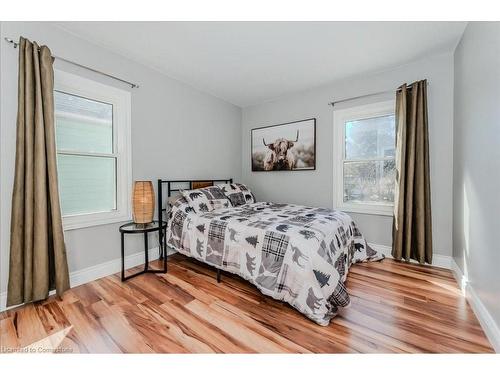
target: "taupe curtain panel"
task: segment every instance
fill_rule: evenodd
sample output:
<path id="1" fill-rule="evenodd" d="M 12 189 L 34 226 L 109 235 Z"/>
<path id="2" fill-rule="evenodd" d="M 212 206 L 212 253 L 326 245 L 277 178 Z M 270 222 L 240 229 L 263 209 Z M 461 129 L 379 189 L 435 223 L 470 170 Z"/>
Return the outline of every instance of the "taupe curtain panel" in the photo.
<path id="1" fill-rule="evenodd" d="M 416 260 L 421 263 L 432 263 L 432 234 L 429 159 L 426 79 L 409 85 L 403 84 L 398 90 L 396 96 L 396 184 L 393 229 L 393 245 L 392 254 L 395 259 Z"/>
<path id="2" fill-rule="evenodd" d="M 55 146 L 54 113 L 54 102 L 53 91 L 54 83 L 53 60 L 50 49 L 45 46 L 41 47 L 21 37 L 19 47 L 18 101 L 15 173 L 12 202 L 11 223 L 10 263 L 8 287 L 7 306 L 45 299 L 55 286 L 58 296 L 70 287 L 59 200 Z"/>

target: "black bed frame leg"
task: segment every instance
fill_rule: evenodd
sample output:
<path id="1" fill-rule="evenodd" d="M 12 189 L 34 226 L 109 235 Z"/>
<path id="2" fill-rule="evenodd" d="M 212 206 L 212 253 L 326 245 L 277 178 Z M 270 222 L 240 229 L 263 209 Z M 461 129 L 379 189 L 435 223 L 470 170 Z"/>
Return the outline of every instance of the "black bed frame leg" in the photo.
<path id="1" fill-rule="evenodd" d="M 221 273 L 220 269 L 217 269 L 217 283 L 220 283 L 221 279 Z"/>

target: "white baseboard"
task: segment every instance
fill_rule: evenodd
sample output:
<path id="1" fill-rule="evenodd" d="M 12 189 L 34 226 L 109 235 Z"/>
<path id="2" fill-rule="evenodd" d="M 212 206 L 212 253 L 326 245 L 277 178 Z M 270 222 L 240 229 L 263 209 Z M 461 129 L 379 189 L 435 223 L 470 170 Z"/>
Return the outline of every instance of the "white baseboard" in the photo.
<path id="1" fill-rule="evenodd" d="M 121 271 L 121 258 L 116 258 L 116 259 L 75 271 L 70 273 L 70 283 L 71 287 L 75 287 L 103 277 L 108 276 Z M 125 257 L 125 267 L 126 269 L 144 264 L 144 251 L 132 254 Z M 0 293 L 0 311 L 8 310 L 6 309 L 7 292 Z M 159 256 L 158 247 L 149 249 L 149 259 L 150 261 L 158 259 Z M 167 255 L 171 255 L 177 251 L 170 248 L 167 248 Z M 50 291 L 49 295 L 55 294 L 55 291 Z M 10 309 L 21 305 L 18 305 L 7 308 Z"/>
<path id="2" fill-rule="evenodd" d="M 430 265 L 433 266 L 448 269 L 452 269 L 452 257 L 438 254 L 434 253 L 433 256 L 433 263 Z M 369 246 L 375 250 L 383 254 L 388 258 L 393 258 L 391 254 L 392 248 L 388 246 L 369 243 Z M 420 264 L 414 260 L 410 260 L 411 263 Z"/>
<path id="3" fill-rule="evenodd" d="M 73 272 L 70 275 L 70 283 L 71 287 L 75 287 L 121 271 L 121 258 L 117 258 L 97 265 L 88 267 L 84 269 Z M 139 252 L 125 257 L 125 269 L 144 264 L 144 252 Z M 155 260 L 159 258 L 158 247 L 149 249 L 149 260 Z"/>
<path id="4" fill-rule="evenodd" d="M 500 353 L 500 329 L 484 305 L 472 286 L 469 282 L 467 277 L 452 258 L 452 270 L 457 281 L 477 318 L 482 328 L 494 349 L 496 353 Z"/>

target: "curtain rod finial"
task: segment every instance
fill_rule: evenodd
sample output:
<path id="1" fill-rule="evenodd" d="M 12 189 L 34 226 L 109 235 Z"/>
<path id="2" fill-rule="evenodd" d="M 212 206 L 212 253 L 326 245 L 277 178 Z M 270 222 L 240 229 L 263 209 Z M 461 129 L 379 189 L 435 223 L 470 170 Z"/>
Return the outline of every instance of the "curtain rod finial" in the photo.
<path id="1" fill-rule="evenodd" d="M 12 44 L 14 48 L 17 48 L 18 44 L 18 43 L 14 41 L 14 40 L 7 37 L 4 37 L 4 38 L 7 42 Z"/>

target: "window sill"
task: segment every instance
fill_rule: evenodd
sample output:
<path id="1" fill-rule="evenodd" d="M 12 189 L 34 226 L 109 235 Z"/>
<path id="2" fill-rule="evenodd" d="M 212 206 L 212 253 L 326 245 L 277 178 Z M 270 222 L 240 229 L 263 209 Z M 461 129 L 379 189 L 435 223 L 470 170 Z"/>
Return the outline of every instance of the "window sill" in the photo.
<path id="1" fill-rule="evenodd" d="M 393 210 L 394 210 L 393 206 L 375 206 L 377 205 L 369 206 L 353 206 L 341 205 L 343 206 L 338 206 L 334 209 L 345 212 L 352 213 L 371 215 L 386 216 L 393 216 Z"/>
<path id="2" fill-rule="evenodd" d="M 90 214 L 88 215 L 79 215 L 64 217 L 62 218 L 63 224 L 63 231 L 68 231 L 85 228 L 104 225 L 119 223 L 129 221 L 133 220 L 132 219 L 130 214 L 125 214 L 109 216 L 110 215 L 105 216 L 101 214 Z"/>

